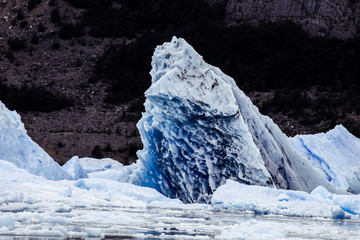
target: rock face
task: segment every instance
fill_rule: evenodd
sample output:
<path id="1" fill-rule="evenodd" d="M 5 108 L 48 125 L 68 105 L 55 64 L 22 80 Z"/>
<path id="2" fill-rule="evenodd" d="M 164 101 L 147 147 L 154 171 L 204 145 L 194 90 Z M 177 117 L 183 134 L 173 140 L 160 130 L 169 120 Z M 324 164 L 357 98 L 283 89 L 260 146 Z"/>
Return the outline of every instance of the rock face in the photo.
<path id="1" fill-rule="evenodd" d="M 344 39 L 354 37 L 359 34 L 360 20 L 360 5 L 359 1 L 353 0 L 327 0 L 323 1 L 315 0 L 227 0 L 212 0 L 208 3 L 213 4 L 221 2 L 226 4 L 226 15 L 225 20 L 228 25 L 247 23 L 257 24 L 264 21 L 274 22 L 284 20 L 292 21 L 302 26 L 304 30 L 313 36 L 326 36 Z"/>
<path id="2" fill-rule="evenodd" d="M 248 184 L 307 191 L 309 192 L 320 185 L 334 192 L 332 185 L 312 168 L 305 158 L 301 158 L 292 148 L 286 137 L 270 118 L 261 115 L 251 101 L 236 85 L 234 80 L 219 69 L 206 63 L 198 53 L 183 39 L 178 39 L 174 37 L 171 42 L 157 47 L 153 55 L 151 72 L 152 80 L 152 85 L 145 93 L 146 98 L 145 107 L 146 111 L 137 125 L 145 148 L 138 152 L 139 161 L 129 168 L 130 175 L 121 180 L 156 189 L 168 197 L 178 198 L 185 202 L 210 202 L 212 193 L 228 179 Z"/>

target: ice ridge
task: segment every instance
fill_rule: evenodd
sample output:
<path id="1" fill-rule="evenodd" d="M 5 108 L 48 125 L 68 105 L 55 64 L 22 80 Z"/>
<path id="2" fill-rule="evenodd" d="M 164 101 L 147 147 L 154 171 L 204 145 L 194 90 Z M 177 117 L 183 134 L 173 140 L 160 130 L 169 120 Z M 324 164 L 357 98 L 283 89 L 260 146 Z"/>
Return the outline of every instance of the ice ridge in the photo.
<path id="1" fill-rule="evenodd" d="M 28 136 L 19 115 L 14 111 L 8 110 L 4 104 L 0 100 L 0 159 L 14 163 L 16 165 L 20 168 L 26 169 L 31 173 L 44 177 L 50 180 L 58 180 L 65 179 L 69 177 L 67 173 L 37 144 Z"/>

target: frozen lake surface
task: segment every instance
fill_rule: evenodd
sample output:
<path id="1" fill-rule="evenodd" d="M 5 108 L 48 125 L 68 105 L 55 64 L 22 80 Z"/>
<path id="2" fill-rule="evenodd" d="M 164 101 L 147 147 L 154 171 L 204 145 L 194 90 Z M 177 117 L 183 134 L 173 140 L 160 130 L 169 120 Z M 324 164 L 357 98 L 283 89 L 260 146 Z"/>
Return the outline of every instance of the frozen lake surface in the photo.
<path id="1" fill-rule="evenodd" d="M 96 206 L 89 208 L 79 206 L 72 208 L 71 212 L 55 212 L 50 215 L 38 209 L 37 214 L 47 216 L 47 221 L 37 223 L 16 221 L 12 234 L 5 233 L 0 236 L 0 240 L 19 239 L 126 239 L 253 239 L 359 239 L 360 233 L 360 221 L 347 219 L 343 220 L 337 220 L 322 218 L 287 217 L 285 216 L 256 214 L 248 212 L 236 211 L 219 211 L 208 209 L 203 205 L 188 205 L 183 208 L 143 207 Z M 67 232 L 66 237 L 59 235 L 62 229 Z M 66 224 L 66 218 L 74 219 Z M 64 219 L 62 224 L 59 225 L 60 219 Z M 58 230 L 59 232 L 51 231 L 46 229 Z"/>
<path id="2" fill-rule="evenodd" d="M 318 187 L 311 193 L 240 184 L 230 180 L 214 192 L 211 204 L 185 204 L 176 199 L 169 199 L 153 189 L 109 179 L 121 173 L 121 165 L 117 171 L 115 161 L 108 159 L 102 159 L 106 165 L 115 164 L 112 168 L 105 168 L 84 179 L 55 181 L 31 174 L 9 162 L 0 160 L 0 240 L 9 239 L 153 239 L 318 239 L 360 239 L 360 195 L 332 195 L 324 187 Z"/>

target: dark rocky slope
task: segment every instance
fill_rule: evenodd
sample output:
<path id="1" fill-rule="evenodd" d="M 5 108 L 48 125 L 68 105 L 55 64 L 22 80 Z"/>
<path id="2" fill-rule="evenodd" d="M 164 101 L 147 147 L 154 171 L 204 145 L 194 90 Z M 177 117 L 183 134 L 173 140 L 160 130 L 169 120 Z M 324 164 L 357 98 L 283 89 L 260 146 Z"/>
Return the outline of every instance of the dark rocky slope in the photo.
<path id="1" fill-rule="evenodd" d="M 314 0 L 207 0 L 211 4 L 217 4 L 221 3 L 226 4 L 226 15 L 225 20 L 228 25 L 241 24 L 247 23 L 254 24 L 258 24 L 265 21 L 273 22 L 280 21 L 292 21 L 298 24 L 308 33 L 313 36 L 322 36 L 335 37 L 345 39 L 355 37 L 359 34 L 360 20 L 360 2 L 357 0 L 347 0 L 343 1 L 335 0 L 322 1 Z"/>
<path id="2" fill-rule="evenodd" d="M 137 0 L 46 0 L 8 1 L 0 2 L 0 98 L 9 108 L 18 110 L 21 115 L 30 136 L 55 158 L 59 163 L 63 163 L 76 154 L 80 156 L 111 157 L 125 163 L 130 163 L 136 159 L 135 153 L 142 145 L 135 125 L 141 115 L 144 90 L 151 84 L 149 75 L 151 56 L 155 46 L 169 40 L 174 35 L 184 38 L 199 51 L 209 63 L 218 66 L 235 79 L 260 108 L 262 112 L 271 116 L 288 135 L 324 131 L 341 122 L 356 135 L 360 137 L 360 93 L 360 42 L 358 37 L 345 40 L 327 38 L 313 38 L 317 30 L 308 35 L 297 24 L 277 20 L 293 20 L 302 26 L 297 17 L 271 18 L 268 23 L 251 7 L 232 7 L 247 1 L 198 1 L 188 0 L 178 1 L 156 0 L 143 1 Z M 343 38 L 357 36 L 355 32 L 349 33 L 348 28 L 325 16 L 331 22 L 338 27 L 324 35 Z M 248 22 L 232 16 L 239 16 L 232 9 L 242 9 L 243 13 L 259 15 L 258 26 L 239 24 Z M 279 6 L 266 1 L 251 1 L 246 4 L 258 3 Z M 358 2 L 352 1 L 352 11 L 357 11 Z M 334 33 L 339 32 L 348 32 L 341 36 Z M 357 25 L 356 17 L 351 21 Z M 340 10 L 344 3 L 339 1 Z M 345 1 L 348 7 L 350 2 Z"/>

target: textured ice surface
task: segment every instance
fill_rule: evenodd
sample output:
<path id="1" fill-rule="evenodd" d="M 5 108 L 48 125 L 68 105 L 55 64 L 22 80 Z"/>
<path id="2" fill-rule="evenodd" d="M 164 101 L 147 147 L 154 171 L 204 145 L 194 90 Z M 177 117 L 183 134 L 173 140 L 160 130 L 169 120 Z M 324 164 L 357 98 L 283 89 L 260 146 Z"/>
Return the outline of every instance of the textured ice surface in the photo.
<path id="1" fill-rule="evenodd" d="M 41 148 L 34 142 L 31 139 L 27 134 L 19 115 L 14 111 L 9 111 L 0 100 L 0 159 L 9 161 L 21 168 L 27 169 L 28 171 L 37 175 L 46 177 L 47 179 L 58 180 L 64 179 L 68 177 L 67 173 Z"/>
<path id="2" fill-rule="evenodd" d="M 229 83 L 230 79 L 219 70 L 205 63 L 200 55 L 182 39 L 173 38 L 172 42 L 157 47 L 153 55 L 151 72 L 152 80 L 152 85 L 145 93 L 146 98 L 145 106 L 146 110 L 138 124 L 144 147 L 138 154 L 140 160 L 144 167 L 140 185 L 152 187 L 169 197 L 178 198 L 186 202 L 209 201 L 212 192 L 229 178 L 245 183 L 267 186 L 272 185 L 271 177 L 264 165 L 260 152 L 254 143 L 251 135 L 240 113 L 233 90 L 233 86 Z"/>
<path id="3" fill-rule="evenodd" d="M 236 85 L 232 78 L 224 74 L 221 70 L 206 63 L 202 58 L 185 40 L 174 37 L 172 41 L 156 48 L 152 60 L 152 69 L 150 73 L 152 78 L 152 85 L 145 93 L 146 98 L 145 107 L 146 111 L 137 125 L 139 129 L 144 146 L 143 150 L 138 152 L 139 160 L 137 169 L 130 178 L 133 183 L 154 188 L 171 198 L 178 198 L 186 202 L 208 202 L 213 192 L 229 178 L 241 183 L 265 186 L 275 186 L 280 188 L 310 191 L 321 184 L 333 192 L 333 187 L 323 176 L 314 171 L 306 159 L 300 157 L 292 148 L 287 138 L 273 122 L 270 118 L 262 116 L 250 100 Z"/>
<path id="4" fill-rule="evenodd" d="M 313 135 L 298 135 L 290 139 L 292 146 L 303 156 L 308 159 L 312 166 L 320 171 L 327 178 L 329 182 L 333 183 L 335 187 L 341 188 L 350 192 L 360 194 L 360 140 L 354 136 L 345 128 L 341 125 L 339 125 L 326 133 L 321 133 Z"/>

